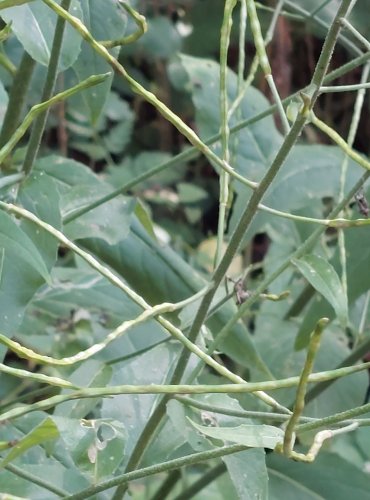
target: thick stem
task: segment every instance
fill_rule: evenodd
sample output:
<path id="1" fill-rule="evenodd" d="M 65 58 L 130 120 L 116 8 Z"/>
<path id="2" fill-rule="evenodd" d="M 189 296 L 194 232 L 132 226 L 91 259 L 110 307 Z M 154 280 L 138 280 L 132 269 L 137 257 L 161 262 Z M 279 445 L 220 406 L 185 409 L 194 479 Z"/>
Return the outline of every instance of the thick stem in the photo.
<path id="1" fill-rule="evenodd" d="M 49 100 L 52 96 L 54 89 L 58 68 L 59 58 L 61 50 L 65 25 L 65 20 L 58 16 L 55 31 L 46 78 L 41 99 L 43 101 Z M 37 117 L 33 126 L 22 169 L 25 174 L 29 175 L 31 171 L 38 152 L 48 115 L 49 110 L 47 109 Z M 71 0 L 62 0 L 61 7 L 68 10 L 70 6 Z"/>
<path id="2" fill-rule="evenodd" d="M 20 121 L 22 112 L 35 65 L 35 61 L 31 58 L 27 52 L 24 52 L 22 59 L 15 75 L 9 95 L 9 100 L 0 135 L 0 148 L 6 144 L 16 129 Z"/>

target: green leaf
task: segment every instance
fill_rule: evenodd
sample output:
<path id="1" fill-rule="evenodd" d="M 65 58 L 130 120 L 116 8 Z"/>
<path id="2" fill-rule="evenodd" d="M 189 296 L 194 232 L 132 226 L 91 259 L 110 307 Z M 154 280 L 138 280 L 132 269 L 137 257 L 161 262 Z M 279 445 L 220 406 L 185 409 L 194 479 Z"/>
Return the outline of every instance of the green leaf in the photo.
<path id="1" fill-rule="evenodd" d="M 348 299 L 349 305 L 352 305 L 360 296 L 368 291 L 370 287 L 370 273 L 364 272 L 364 269 L 368 269 L 370 265 L 370 232 L 367 227 L 358 227 L 345 229 L 345 250 L 347 258 L 347 277 Z M 309 335 L 318 319 L 326 315 L 329 317 L 333 316 L 328 302 L 316 299 L 309 306 L 299 330 L 296 342 L 296 348 L 304 347 L 307 343 Z M 339 250 L 337 249 L 331 263 L 338 273 L 341 272 L 341 266 L 339 254 Z M 367 194 L 369 197 L 370 189 Z"/>
<path id="2" fill-rule="evenodd" d="M 0 12 L 1 17 L 8 23 L 12 22 L 12 30 L 31 57 L 41 64 L 45 66 L 49 65 L 50 54 L 54 35 L 57 16 L 49 7 L 42 2 L 30 2 L 26 4 L 2 10 Z M 81 37 L 72 26 L 66 23 L 61 51 L 58 66 L 58 72 L 63 71 L 74 63 L 80 53 Z M 70 13 L 81 20 L 82 14 L 80 4 L 77 0 L 73 0 L 70 9 Z"/>
<path id="3" fill-rule="evenodd" d="M 143 51 L 151 58 L 168 59 L 178 53 L 181 47 L 181 37 L 173 22 L 167 17 L 157 16 L 148 20 L 148 27 L 147 31 L 138 41 L 133 48 Z"/>
<path id="4" fill-rule="evenodd" d="M 213 447 L 204 436 L 194 432 L 194 429 L 189 422 L 193 422 L 196 418 L 200 423 L 202 422 L 199 410 L 182 404 L 175 400 L 170 400 L 167 405 L 167 414 L 172 424 L 177 435 L 182 437 L 183 443 L 187 443 L 193 451 L 203 451 L 211 449 Z M 209 418 L 214 418 L 213 413 Z M 203 416 L 207 413 L 203 412 Z"/>
<path id="5" fill-rule="evenodd" d="M 111 476 L 117 469 L 121 462 L 126 438 L 125 428 L 121 422 L 111 419 L 98 419 L 86 420 L 66 418 L 62 416 L 53 417 L 61 433 L 65 446 L 70 453 L 75 464 L 81 472 L 86 473 L 96 481 Z"/>
<path id="6" fill-rule="evenodd" d="M 48 223 L 58 230 L 62 230 L 62 223 L 59 205 L 60 197 L 54 179 L 41 172 L 34 171 L 20 186 L 18 193 L 17 202 L 40 218 L 42 220 Z M 21 220 L 21 227 L 34 243 L 42 257 L 49 271 L 56 262 L 59 244 L 58 240 L 53 236 L 40 228 L 35 224 L 29 221 Z"/>
<path id="7" fill-rule="evenodd" d="M 209 427 L 199 425 L 189 419 L 192 425 L 199 431 L 207 436 L 225 441 L 229 441 L 235 443 L 255 448 L 265 448 L 274 449 L 277 444 L 282 443 L 284 435 L 284 431 L 282 429 L 268 425 L 241 425 L 237 427 Z"/>
<path id="8" fill-rule="evenodd" d="M 0 210 L 0 270 L 1 274 L 0 285 L 0 310 L 1 332 L 8 336 L 12 335 L 21 322 L 25 308 L 40 286 L 46 281 L 50 282 L 50 276 L 48 270 L 44 261 L 33 242 L 21 228 L 17 225 L 12 217 Z M 4 348 L 0 348 L 0 353 L 4 352 Z"/>
<path id="9" fill-rule="evenodd" d="M 6 91 L 2 82 L 0 82 L 0 127 L 2 126 L 4 118 L 8 104 L 8 95 Z"/>
<path id="10" fill-rule="evenodd" d="M 284 458 L 275 454 L 268 454 L 267 459 L 269 478 L 269 500 L 279 500 L 283 498 L 287 500 L 316 500 L 320 499 L 331 500 L 346 500 L 350 498 L 358 500 L 367 500 L 369 496 L 369 475 L 361 471 L 350 463 L 335 455 L 322 451 L 313 464 L 308 465 Z"/>
<path id="11" fill-rule="evenodd" d="M 111 186 L 103 181 L 84 165 L 75 161 L 57 156 L 49 156 L 38 161 L 36 165 L 37 170 L 55 181 L 61 196 L 62 214 L 64 218 L 76 210 L 90 204 L 103 195 L 112 192 Z M 90 211 L 65 225 L 64 232 L 71 239 L 80 239 L 92 236 L 106 240 L 109 244 L 113 244 L 124 239 L 129 230 L 131 216 L 135 206 L 135 201 L 130 197 L 117 196 L 116 198 Z"/>
<path id="12" fill-rule="evenodd" d="M 227 456 L 221 458 L 226 466 L 230 477 L 238 494 L 238 498 L 245 500 L 268 500 L 268 477 L 265 458 L 265 453 L 263 449 L 251 449 Z"/>
<path id="13" fill-rule="evenodd" d="M 330 263 L 323 258 L 312 254 L 304 256 L 300 259 L 292 259 L 292 263 L 296 266 L 301 273 L 314 288 L 325 297 L 327 301 L 331 304 L 343 328 L 347 325 L 348 319 L 348 302 L 342 285 L 336 272 Z"/>
<path id="14" fill-rule="evenodd" d="M 20 440 L 17 443 L 0 463 L 0 468 L 5 466 L 11 462 L 31 448 L 42 443 L 46 441 L 53 440 L 59 437 L 59 432 L 57 427 L 54 422 L 51 418 L 47 418 Z"/>
<path id="15" fill-rule="evenodd" d="M 103 2 L 90 2 L 87 0 L 82 0 L 81 5 L 83 12 L 83 17 L 85 25 L 95 39 L 100 40 L 118 39 L 124 36 L 126 29 L 127 21 L 127 17 L 124 9 L 119 6 L 115 0 L 106 0 Z M 68 104 L 74 111 L 78 110 L 84 114 L 88 114 L 92 126 L 95 127 L 103 109 L 111 87 L 113 76 L 98 86 L 83 92 L 82 96 L 72 98 Z M 98 74 L 105 73 L 111 70 L 110 66 L 87 42 L 82 41 L 81 52 L 72 69 L 77 78 L 77 82 L 73 78 L 71 74 L 69 75 L 72 85 L 83 80 L 92 74 Z M 110 50 L 113 56 L 117 57 L 121 48 L 117 47 Z"/>
<path id="16" fill-rule="evenodd" d="M 14 219 L 2 210 L 0 213 L 0 224 L 1 244 L 0 248 L 2 249 L 3 258 L 7 256 L 12 256 L 12 258 L 23 261 L 32 266 L 44 279 L 46 281 L 50 282 L 50 276 L 45 264 L 36 247 L 27 235 L 15 224 Z"/>

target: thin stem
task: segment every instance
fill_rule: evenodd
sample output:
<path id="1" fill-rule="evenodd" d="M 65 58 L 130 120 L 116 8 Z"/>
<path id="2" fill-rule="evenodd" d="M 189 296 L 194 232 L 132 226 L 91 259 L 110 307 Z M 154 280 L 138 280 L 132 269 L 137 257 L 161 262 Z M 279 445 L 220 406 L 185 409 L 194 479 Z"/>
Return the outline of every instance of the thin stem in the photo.
<path id="1" fill-rule="evenodd" d="M 265 42 L 263 38 L 254 0 L 247 0 L 247 6 L 251 29 L 254 43 L 260 66 L 264 74 L 271 91 L 279 113 L 282 123 L 285 135 L 289 134 L 290 127 L 278 92 L 272 75 L 270 63 L 269 63 L 265 46 Z"/>
<path id="2" fill-rule="evenodd" d="M 120 0 L 119 1 L 119 5 L 126 10 L 126 11 L 133 19 L 137 26 L 137 30 L 129 35 L 119 39 L 115 40 L 102 41 L 100 42 L 104 47 L 109 48 L 126 45 L 133 43 L 138 40 L 141 36 L 145 34 L 147 30 L 147 25 L 145 16 L 141 15 L 128 4 Z"/>
<path id="3" fill-rule="evenodd" d="M 11 7 L 18 6 L 24 4 L 34 0 L 2 0 L 0 3 L 0 10 Z"/>
<path id="4" fill-rule="evenodd" d="M 363 88 L 358 91 L 354 107 L 354 111 L 351 122 L 347 140 L 348 147 L 352 148 L 358 127 L 365 94 L 365 90 Z M 343 230 L 339 228 L 338 239 L 338 244 L 341 266 L 342 271 L 341 280 L 345 296 L 347 297 L 348 293 L 347 278 L 347 258 L 345 244 L 345 235 Z M 345 155 L 341 167 L 339 201 L 343 200 L 348 167 L 348 155 Z M 364 66 L 361 78 L 361 83 L 366 82 L 369 74 L 370 64 L 368 63 Z"/>
<path id="5" fill-rule="evenodd" d="M 63 38 L 65 27 L 65 20 L 59 17 L 57 19 L 47 72 L 41 99 L 43 101 L 49 100 L 53 94 L 58 68 L 59 59 L 62 46 Z M 22 169 L 26 176 L 30 174 L 40 146 L 48 115 L 49 108 L 47 107 L 39 113 L 33 125 Z M 61 7 L 68 10 L 72 0 L 62 0 Z"/>
<path id="6" fill-rule="evenodd" d="M 238 56 L 237 86 L 238 94 L 242 91 L 242 87 L 244 75 L 245 67 L 245 44 L 246 38 L 247 14 L 247 9 L 246 0 L 240 0 L 240 12 L 239 33 Z M 229 114 L 228 118 L 230 118 L 230 109 Z"/>
<path id="7" fill-rule="evenodd" d="M 16 369 L 0 363 L 0 372 L 5 373 L 9 375 L 24 379 L 30 380 L 34 380 L 40 383 L 45 383 L 49 385 L 65 388 L 76 389 L 80 387 L 68 381 L 61 378 L 57 377 L 48 376 L 44 374 L 31 372 L 23 369 Z"/>
<path id="8" fill-rule="evenodd" d="M 43 364 L 61 366 L 68 366 L 82 361 L 88 359 L 104 349 L 112 342 L 124 335 L 129 329 L 153 318 L 158 315 L 176 311 L 192 303 L 202 297 L 206 293 L 206 288 L 188 298 L 177 303 L 164 303 L 145 309 L 143 313 L 131 320 L 125 320 L 114 330 L 108 334 L 102 342 L 97 343 L 86 349 L 81 351 L 74 355 L 61 358 L 56 358 L 39 354 L 32 350 L 23 346 L 11 339 L 1 334 L 0 335 L 0 343 L 7 346 L 10 350 L 16 353 L 21 357 Z M 63 383 L 65 387 L 73 387 L 70 383 L 56 378 L 54 385 L 60 385 Z M 39 374 L 32 374 L 35 379 L 40 376 Z M 1 364 L 0 365 L 0 371 L 5 371 Z M 48 377 L 51 381 L 55 379 Z M 19 371 L 14 369 L 12 371 Z"/>
<path id="9" fill-rule="evenodd" d="M 250 382 L 214 385 L 206 384 L 173 384 L 125 385 L 102 387 L 88 387 L 66 394 L 61 394 L 27 405 L 10 409 L 0 415 L 0 422 L 13 419 L 35 411 L 47 410 L 66 401 L 95 398 L 100 398 L 126 394 L 165 394 L 168 396 L 182 394 L 244 394 L 251 393 L 255 394 L 260 391 L 272 391 L 280 389 L 294 387 L 298 385 L 300 381 L 300 376 L 289 377 L 289 378 L 259 382 Z M 309 383 L 325 382 L 326 381 L 344 377 L 370 368 L 370 362 L 338 369 L 314 373 L 309 375 L 308 380 Z"/>
<path id="10" fill-rule="evenodd" d="M 370 87 L 370 83 L 359 83 L 361 84 L 345 85 L 329 86 L 325 86 L 321 87 L 320 92 L 321 93 L 333 93 L 338 92 L 355 91 L 364 89 L 369 89 Z"/>
<path id="11" fill-rule="evenodd" d="M 317 422 L 312 422 L 301 424 L 296 428 L 297 433 L 310 431 L 316 429 L 320 427 L 325 427 L 348 420 L 363 414 L 370 412 L 370 403 L 362 406 L 358 407 L 326 417 L 321 419 Z"/>
<path id="12" fill-rule="evenodd" d="M 230 416 L 252 419 L 258 419 L 266 421 L 286 422 L 290 417 L 288 414 L 247 410 L 238 410 L 231 408 L 221 407 L 203 402 L 186 396 L 175 396 L 174 399 L 187 406 L 190 406 L 198 409 Z M 316 421 L 317 419 L 310 417 L 300 417 L 300 422 L 305 422 Z"/>
<path id="13" fill-rule="evenodd" d="M 321 120 L 311 113 L 311 121 L 313 125 L 314 125 L 331 138 L 348 156 L 366 170 L 370 170 L 370 161 L 366 159 L 361 155 L 351 148 L 345 140 L 333 129 Z"/>
<path id="14" fill-rule="evenodd" d="M 65 497 L 65 500 L 83 500 L 91 497 L 97 493 L 107 490 L 115 486 L 127 484 L 128 482 L 152 475 L 171 470 L 177 469 L 181 467 L 193 465 L 198 463 L 243 451 L 247 449 L 247 447 L 240 445 L 230 445 L 208 451 L 199 452 L 183 457 L 147 467 L 120 475 L 94 486 L 87 488 L 79 493 Z"/>
<path id="15" fill-rule="evenodd" d="M 368 52 L 370 49 L 370 43 L 364 36 L 359 33 L 347 19 L 343 19 L 342 22 L 343 26 L 349 31 L 361 42 L 364 47 Z"/>
<path id="16" fill-rule="evenodd" d="M 353 423 L 341 428 L 333 430 L 324 430 L 317 433 L 315 437 L 312 445 L 309 450 L 307 454 L 299 453 L 292 451 L 291 456 L 294 460 L 307 463 L 312 463 L 316 458 L 325 441 L 334 437 L 338 435 L 350 432 L 358 428 L 359 424 L 357 422 L 353 422 Z"/>
<path id="17" fill-rule="evenodd" d="M 271 74 L 267 75 L 266 76 L 266 80 L 268 84 L 274 100 L 276 102 L 278 109 L 279 117 L 280 117 L 283 128 L 284 134 L 286 135 L 289 133 L 290 127 L 282 102 L 277 89 L 275 83 Z"/>
<path id="18" fill-rule="evenodd" d="M 228 120 L 228 103 L 227 80 L 227 58 L 232 26 L 232 16 L 237 0 L 226 0 L 224 10 L 223 21 L 221 29 L 220 44 L 220 125 L 221 143 L 222 159 L 229 164 L 230 161 L 229 140 L 230 134 Z M 229 197 L 229 174 L 223 170 L 220 174 L 219 212 L 218 217 L 217 240 L 215 260 L 216 267 L 221 260 L 223 248 L 223 243 L 227 213 L 227 208 Z"/>
<path id="19" fill-rule="evenodd" d="M 369 352 L 370 348 L 370 339 L 366 339 L 351 352 L 335 369 L 339 369 L 348 366 L 352 365 L 360 360 Z M 306 399 L 307 403 L 315 399 L 334 382 L 332 381 L 326 381 L 317 384 L 307 392 Z"/>
<path id="20" fill-rule="evenodd" d="M 322 318 L 317 324 L 311 336 L 305 363 L 302 371 L 297 389 L 296 397 L 293 409 L 293 412 L 289 420 L 285 431 L 283 445 L 283 451 L 286 456 L 290 458 L 294 445 L 294 430 L 303 412 L 305 404 L 305 398 L 309 377 L 313 369 L 314 362 L 320 345 L 322 333 L 325 327 L 329 321 L 328 318 Z"/>
<path id="21" fill-rule="evenodd" d="M 239 106 L 247 90 L 254 79 L 256 73 L 259 65 L 259 59 L 257 53 L 254 57 L 250 66 L 249 72 L 243 86 L 238 93 L 238 95 L 234 102 L 229 111 L 229 117 L 233 116 L 232 115 Z M 273 35 L 279 16 L 282 12 L 282 10 L 285 0 L 279 0 L 276 6 L 273 11 L 273 13 L 270 24 L 265 35 L 264 43 L 266 47 L 272 41 Z M 278 103 L 274 106 L 278 109 Z M 286 98 L 283 102 L 282 103 L 286 102 Z M 257 2 L 255 2 L 255 3 L 257 7 Z"/>
<path id="22" fill-rule="evenodd" d="M 361 219 L 363 218 L 355 219 L 338 218 L 332 219 L 320 219 L 303 216 L 292 214 L 274 209 L 271 208 L 262 204 L 259 204 L 258 209 L 267 213 L 280 217 L 292 220 L 299 222 L 319 224 L 327 227 L 346 228 L 352 227 L 365 226 L 370 224 L 370 219 Z"/>

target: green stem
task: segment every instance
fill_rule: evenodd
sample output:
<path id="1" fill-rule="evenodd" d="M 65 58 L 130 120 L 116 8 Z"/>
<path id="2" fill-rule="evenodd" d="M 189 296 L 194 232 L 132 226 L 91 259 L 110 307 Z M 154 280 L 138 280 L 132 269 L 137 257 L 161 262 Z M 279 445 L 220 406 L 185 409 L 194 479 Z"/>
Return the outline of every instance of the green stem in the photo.
<path id="1" fill-rule="evenodd" d="M 65 388 L 75 389 L 80 387 L 66 380 L 62 379 L 58 377 L 53 377 L 40 373 L 36 373 L 32 372 L 22 369 L 16 369 L 0 363 L 0 372 L 5 373 L 9 375 L 24 379 L 30 380 L 34 380 L 40 383 L 45 383 L 53 386 Z"/>
<path id="2" fill-rule="evenodd" d="M 250 24 L 257 56 L 262 70 L 269 86 L 274 100 L 276 103 L 283 127 L 285 135 L 289 134 L 290 127 L 278 92 L 272 75 L 271 68 L 267 55 L 265 44 L 262 34 L 254 0 L 247 0 L 247 7 Z"/>
<path id="3" fill-rule="evenodd" d="M 344 367 L 352 365 L 360 360 L 369 352 L 370 348 L 370 339 L 366 339 L 343 360 L 335 369 L 340 369 Z M 335 381 L 326 381 L 320 383 L 316 385 L 307 392 L 306 398 L 306 402 L 308 403 L 316 398 Z"/>
<path id="4" fill-rule="evenodd" d="M 331 138 L 347 155 L 365 169 L 370 171 L 370 161 L 366 159 L 361 155 L 352 149 L 344 139 L 333 129 L 317 117 L 312 113 L 311 117 L 311 121 L 313 125 L 314 125 Z"/>
<path id="5" fill-rule="evenodd" d="M 362 406 L 358 407 L 326 417 L 322 418 L 317 422 L 311 422 L 298 425 L 296 429 L 297 433 L 310 431 L 322 427 L 327 427 L 337 423 L 343 422 L 347 420 L 350 420 L 360 415 L 365 414 L 370 412 L 370 403 Z M 361 420 L 357 421 L 361 423 Z"/>
<path id="6" fill-rule="evenodd" d="M 0 148 L 2 148 L 9 140 L 18 126 L 24 106 L 33 72 L 35 65 L 35 61 L 29 56 L 27 52 L 24 52 L 20 63 L 13 81 L 9 95 L 9 100 L 2 127 L 0 135 Z"/>
<path id="7" fill-rule="evenodd" d="M 41 101 L 46 101 L 50 99 L 54 90 L 58 68 L 59 59 L 62 45 L 65 26 L 65 20 L 59 17 L 57 19 L 48 67 L 44 86 L 42 94 Z M 40 112 L 33 125 L 30 138 L 22 168 L 23 172 L 28 176 L 31 171 L 40 146 L 48 115 L 48 107 L 44 111 Z M 62 0 L 61 7 L 68 10 L 72 0 Z"/>
<path id="8" fill-rule="evenodd" d="M 221 407 L 203 402 L 186 396 L 175 396 L 174 399 L 187 406 L 190 406 L 198 409 L 230 416 L 252 419 L 260 419 L 265 421 L 286 422 L 290 417 L 288 414 L 247 410 L 238 410 L 231 408 Z M 319 419 L 308 417 L 300 417 L 300 421 L 305 422 L 315 421 Z"/>
<path id="9" fill-rule="evenodd" d="M 10 74 L 14 78 L 17 72 L 17 68 L 2 50 L 1 48 L 0 51 L 0 65 L 4 67 Z"/>
<path id="10" fill-rule="evenodd" d="M 349 30 L 363 45 L 366 49 L 368 52 L 370 49 L 370 42 L 362 35 L 357 31 L 347 19 L 343 19 L 342 22 L 343 26 Z"/>
<path id="11" fill-rule="evenodd" d="M 227 65 L 227 58 L 232 26 L 232 16 L 237 0 L 226 0 L 224 10 L 223 21 L 221 29 L 220 42 L 220 125 L 221 143 L 222 159 L 229 164 L 230 158 L 229 143 L 230 133 L 228 119 L 228 106 L 227 77 L 228 66 Z M 222 257 L 223 245 L 227 213 L 227 208 L 229 197 L 229 186 L 230 178 L 227 172 L 223 170 L 220 174 L 220 179 L 219 208 L 217 234 L 217 240 L 215 260 L 215 265 L 218 265 Z"/>
<path id="12" fill-rule="evenodd" d="M 128 4 L 122 1 L 119 1 L 119 5 L 126 10 L 126 11 L 133 19 L 137 26 L 137 30 L 129 35 L 122 38 L 116 40 L 112 40 L 104 41 L 100 42 L 104 47 L 109 48 L 126 45 L 133 43 L 138 40 L 141 36 L 145 34 L 147 30 L 147 25 L 145 17 L 136 11 Z"/>
<path id="13" fill-rule="evenodd" d="M 209 460 L 236 453 L 247 449 L 247 447 L 240 445 L 230 445 L 208 451 L 199 452 L 183 457 L 147 467 L 120 475 L 94 486 L 87 488 L 79 493 L 65 497 L 65 500 L 82 500 L 89 498 L 98 493 L 119 485 L 127 484 L 131 481 L 146 477 L 163 472 L 180 468 L 181 467 L 193 465 Z"/>
<path id="14" fill-rule="evenodd" d="M 250 382 L 217 385 L 197 384 L 192 385 L 188 384 L 174 384 L 163 385 L 159 384 L 139 385 L 124 385 L 105 387 L 83 388 L 71 393 L 56 395 L 29 405 L 13 408 L 5 412 L 0 415 L 0 422 L 18 417 L 34 411 L 49 409 L 66 401 L 84 399 L 103 397 L 125 394 L 166 394 L 168 398 L 174 394 L 197 394 L 220 393 L 230 394 L 249 393 L 255 394 L 260 391 L 270 391 L 297 386 L 301 378 L 296 376 L 283 379 L 249 383 Z M 311 383 L 315 383 L 344 377 L 370 368 L 370 362 L 352 366 L 310 374 L 307 380 Z"/>
<path id="15" fill-rule="evenodd" d="M 34 0 L 2 0 L 0 3 L 0 10 L 6 8 L 8 8 L 21 5 L 27 3 Z"/>
<path id="16" fill-rule="evenodd" d="M 369 89 L 370 87 L 370 83 L 359 83 L 361 84 L 345 85 L 329 86 L 325 86 L 321 87 L 320 92 L 321 93 L 333 93 L 338 92 L 355 91 L 363 89 Z"/>
<path id="17" fill-rule="evenodd" d="M 116 329 L 111 332 L 99 343 L 94 344 L 90 347 L 75 354 L 67 357 L 57 358 L 39 354 L 32 350 L 21 345 L 17 342 L 9 338 L 4 335 L 0 334 L 0 343 L 6 346 L 21 357 L 43 364 L 61 366 L 66 366 L 74 364 L 90 358 L 105 348 L 112 342 L 124 335 L 129 329 L 158 315 L 176 311 L 176 310 L 181 309 L 202 297 L 207 289 L 203 289 L 189 298 L 177 303 L 162 303 L 152 307 L 145 304 L 146 308 L 140 315 L 133 319 L 123 321 Z M 67 387 L 71 387 L 70 383 L 61 379 L 48 376 L 45 380 L 41 378 L 41 380 L 51 384 Z M 22 372 L 21 370 L 12 369 L 0 364 L 0 371 L 13 370 L 14 374 Z M 36 374 L 32 374 L 32 378 L 47 377 L 44 375 Z M 136 301 L 130 290 L 131 298 Z"/>
<path id="18" fill-rule="evenodd" d="M 294 430 L 303 412 L 305 404 L 305 398 L 309 377 L 313 369 L 314 362 L 320 345 L 322 333 L 329 321 L 328 317 L 320 319 L 312 333 L 304 366 L 302 371 L 297 389 L 296 397 L 293 409 L 293 412 L 289 420 L 285 431 L 283 445 L 283 451 L 286 456 L 290 458 L 294 445 Z"/>

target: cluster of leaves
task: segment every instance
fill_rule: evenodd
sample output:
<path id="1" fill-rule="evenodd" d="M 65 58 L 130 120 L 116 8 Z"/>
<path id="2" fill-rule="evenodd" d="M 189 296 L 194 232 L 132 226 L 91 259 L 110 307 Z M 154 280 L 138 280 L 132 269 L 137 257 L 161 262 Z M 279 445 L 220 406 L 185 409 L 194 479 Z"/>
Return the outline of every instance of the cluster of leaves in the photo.
<path id="1" fill-rule="evenodd" d="M 370 232 L 368 226 L 346 228 L 344 234 L 326 226 L 303 255 L 296 254 L 313 233 L 312 218 L 326 221 L 328 214 L 361 179 L 362 168 L 350 157 L 344 182 L 339 172 L 344 155 L 339 146 L 318 144 L 312 125 L 290 152 L 262 202 L 293 217 L 281 217 L 259 210 L 244 235 L 229 272 L 237 279 L 245 267 L 254 263 L 255 237 L 262 234 L 269 243 L 257 270 L 248 277 L 248 296 L 276 273 L 246 316 L 229 327 L 209 369 L 198 358 L 240 311 L 225 286 L 219 286 L 208 318 L 191 350 L 182 382 L 211 388 L 189 398 L 178 395 L 189 390 L 173 388 L 174 398 L 165 400 L 150 387 L 167 387 L 179 367 L 183 342 L 202 299 L 187 303 L 180 312 L 167 309 L 162 316 L 136 321 L 144 310 L 163 303 L 184 301 L 209 285 L 216 243 L 214 214 L 217 209 L 220 165 L 200 157 L 205 148 L 187 146 L 185 123 L 190 123 L 215 156 L 223 156 L 220 134 L 220 66 L 217 62 L 224 2 L 212 0 L 139 2 L 64 0 L 60 3 L 100 42 L 99 50 L 69 22 L 60 21 L 50 1 L 0 1 L 2 21 L 0 63 L 1 172 L 0 185 L 0 331 L 2 335 L 0 389 L 0 495 L 33 499 L 68 498 L 123 498 L 128 481 L 132 498 L 191 498 L 233 498 L 368 498 L 370 430 L 365 423 L 354 432 L 331 441 L 310 467 L 269 451 L 282 443 L 287 416 L 268 413 L 268 406 L 252 394 L 221 389 L 228 381 L 271 382 L 281 407 L 292 408 L 297 383 L 279 385 L 279 380 L 300 375 L 311 334 L 320 318 L 329 317 L 314 369 L 320 372 L 360 362 L 369 348 Z M 250 85 L 230 121 L 230 162 L 235 172 L 257 184 L 265 177 L 284 140 L 267 97 L 256 87 Z M 319 425 L 322 418 L 363 405 L 368 385 L 367 371 L 358 371 L 325 388 L 317 384 L 309 395 L 305 414 Z M 285 2 L 283 14 L 299 32 L 302 22 L 320 44 L 342 1 L 310 2 L 310 23 L 306 1 Z M 75 86 L 84 85 L 91 75 L 106 75 L 58 103 L 41 126 L 44 140 L 38 151 L 36 110 L 30 134 L 25 116 L 30 107 Z M 224 240 L 229 242 L 251 197 L 251 188 L 233 179 L 233 200 Z M 338 41 L 350 60 L 361 54 L 358 40 L 345 32 Z M 352 12 L 350 22 L 369 39 L 362 2 Z M 240 92 L 237 73 L 229 69 L 226 93 L 231 104 Z M 133 84 L 101 53 L 105 47 L 135 79 Z M 298 432 L 297 449 L 303 452 L 313 440 L 312 432 Z M 141 29 L 143 21 L 131 7 L 147 16 L 147 32 L 130 45 L 130 36 Z M 269 27 L 274 10 L 260 5 L 261 28 Z M 345 211 L 347 223 L 360 217 L 351 197 Z M 149 89 L 176 112 L 173 122 L 167 110 L 142 88 Z M 289 300 L 265 301 L 289 290 Z M 56 45 L 57 22 L 62 24 L 62 44 Z M 54 69 L 54 85 L 49 96 L 44 93 Z M 74 364 L 67 361 L 73 355 L 91 350 Z M 107 338 L 125 324 L 126 330 L 107 343 Z M 346 256 L 346 280 L 341 278 L 344 252 Z M 158 420 L 148 431 L 148 423 L 158 412 Z M 253 37 L 248 33 L 246 47 L 254 47 Z M 365 184 L 363 199 L 370 198 L 370 191 Z M 23 348 L 5 340 L 14 338 Z M 237 44 L 237 29 L 230 39 Z M 276 274 L 284 262 L 292 263 Z"/>

